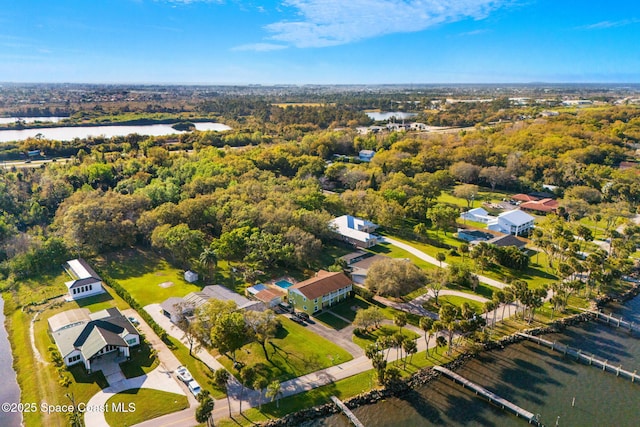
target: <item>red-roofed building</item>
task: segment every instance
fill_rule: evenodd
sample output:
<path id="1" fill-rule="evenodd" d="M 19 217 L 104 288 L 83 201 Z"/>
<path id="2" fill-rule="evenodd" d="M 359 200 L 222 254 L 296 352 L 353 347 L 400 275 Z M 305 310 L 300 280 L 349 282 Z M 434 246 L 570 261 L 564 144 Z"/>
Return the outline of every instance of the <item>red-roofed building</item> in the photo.
<path id="1" fill-rule="evenodd" d="M 511 197 L 512 200 L 522 202 L 528 202 L 537 201 L 540 199 L 536 197 L 526 194 L 521 193 L 515 195 Z"/>
<path id="2" fill-rule="evenodd" d="M 346 299 L 352 290 L 353 286 L 353 282 L 343 272 L 330 272 L 321 270 L 316 273 L 316 276 L 294 285 L 288 288 L 288 301 L 297 309 L 312 314 Z"/>
<path id="3" fill-rule="evenodd" d="M 537 201 L 532 201 L 523 203 L 519 206 L 521 210 L 530 211 L 543 214 L 552 213 L 556 212 L 559 205 L 557 201 L 549 198 L 545 198 Z"/>

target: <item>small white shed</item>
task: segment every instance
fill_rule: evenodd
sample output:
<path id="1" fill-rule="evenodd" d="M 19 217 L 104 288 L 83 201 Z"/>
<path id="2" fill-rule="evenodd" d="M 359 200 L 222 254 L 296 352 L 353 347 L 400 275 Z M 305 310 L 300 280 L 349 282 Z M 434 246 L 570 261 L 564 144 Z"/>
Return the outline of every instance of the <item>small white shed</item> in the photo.
<path id="1" fill-rule="evenodd" d="M 197 273 L 190 270 L 189 270 L 184 273 L 184 278 L 187 282 L 192 283 L 196 282 L 198 279 L 198 275 Z"/>

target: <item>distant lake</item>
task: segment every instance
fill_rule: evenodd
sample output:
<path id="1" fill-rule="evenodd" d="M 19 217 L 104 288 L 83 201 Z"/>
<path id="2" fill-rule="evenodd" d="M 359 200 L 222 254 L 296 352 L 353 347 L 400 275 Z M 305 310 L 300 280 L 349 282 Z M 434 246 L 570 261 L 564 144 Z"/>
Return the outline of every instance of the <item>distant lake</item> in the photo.
<path id="1" fill-rule="evenodd" d="M 394 117 L 396 120 L 400 120 L 407 119 L 417 116 L 417 113 L 397 112 L 366 112 L 366 115 L 375 121 L 383 121 L 388 120 Z"/>
<path id="2" fill-rule="evenodd" d="M 76 138 L 96 137 L 103 136 L 107 138 L 118 136 L 125 136 L 131 134 L 135 134 L 153 136 L 159 136 L 184 133 L 184 132 L 173 129 L 171 124 L 157 124 L 153 125 L 124 125 L 102 126 L 72 127 L 39 128 L 35 129 L 9 130 L 0 130 L 0 142 L 19 141 L 41 134 L 46 139 L 65 141 L 72 140 Z M 232 130 L 229 126 L 220 123 L 208 122 L 200 122 L 194 123 L 197 131 L 221 131 Z"/>
<path id="3" fill-rule="evenodd" d="M 56 123 L 67 118 L 68 117 L 19 117 L 21 118 L 16 117 L 12 117 L 8 118 L 0 117 L 0 124 L 12 124 L 19 120 L 25 123 L 43 122 L 49 122 Z"/>

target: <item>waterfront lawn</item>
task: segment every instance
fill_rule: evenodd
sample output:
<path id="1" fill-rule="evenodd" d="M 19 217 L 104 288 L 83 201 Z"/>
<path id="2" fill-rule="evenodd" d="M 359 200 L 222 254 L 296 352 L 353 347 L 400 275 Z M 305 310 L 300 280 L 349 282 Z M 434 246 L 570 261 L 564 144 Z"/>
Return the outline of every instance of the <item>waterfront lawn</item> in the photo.
<path id="1" fill-rule="evenodd" d="M 131 389 L 115 394 L 105 403 L 110 410 L 105 413 L 105 418 L 108 424 L 112 426 L 131 426 L 147 420 L 184 409 L 188 407 L 188 401 L 186 396 L 168 392 L 150 389 Z M 122 405 L 123 411 L 116 411 L 111 409 L 115 406 Z"/>
<path id="2" fill-rule="evenodd" d="M 183 270 L 173 267 L 163 258 L 154 252 L 135 248 L 109 254 L 98 260 L 96 264 L 105 275 L 115 280 L 130 293 L 133 298 L 142 306 L 154 303 L 159 303 L 173 296 L 180 297 L 192 292 L 201 291 L 201 286 L 185 282 L 183 275 Z"/>
<path id="3" fill-rule="evenodd" d="M 464 303 L 467 302 L 476 313 L 480 314 L 484 312 L 483 305 L 481 302 L 474 300 L 454 295 L 441 295 L 438 299 L 439 305 L 435 305 L 435 299 L 433 298 L 430 299 L 422 306 L 426 309 L 433 312 L 438 313 L 440 309 L 443 305 L 448 304 L 452 305 L 458 308 Z"/>
<path id="4" fill-rule="evenodd" d="M 377 329 L 367 332 L 362 332 L 354 333 L 353 342 L 363 349 L 372 344 L 375 344 L 380 337 L 387 336 L 391 336 L 400 331 L 399 326 L 383 324 Z M 403 328 L 402 331 L 402 335 L 407 339 L 415 340 L 420 336 L 413 331 Z"/>
<path id="5" fill-rule="evenodd" d="M 236 352 L 236 360 L 246 366 L 251 366 L 270 381 L 284 381 L 351 360 L 353 356 L 335 344 L 297 324 L 287 318 L 280 316 L 282 327 L 277 333 L 276 337 L 270 340 L 267 345 L 270 361 L 266 360 L 263 350 L 259 343 L 254 342 L 246 345 Z M 222 356 L 217 359 L 237 378 L 241 377 L 229 357 Z"/>
<path id="6" fill-rule="evenodd" d="M 313 389 L 307 392 L 279 399 L 279 403 L 274 402 L 266 403 L 260 408 L 253 408 L 243 411 L 243 416 L 236 416 L 233 420 L 228 418 L 217 421 L 216 425 L 219 427 L 225 427 L 250 426 L 256 423 L 263 422 L 273 418 L 279 418 L 287 414 L 327 403 L 331 401 L 330 398 L 333 395 L 343 400 L 370 390 L 377 385 L 374 371 L 372 370 Z"/>

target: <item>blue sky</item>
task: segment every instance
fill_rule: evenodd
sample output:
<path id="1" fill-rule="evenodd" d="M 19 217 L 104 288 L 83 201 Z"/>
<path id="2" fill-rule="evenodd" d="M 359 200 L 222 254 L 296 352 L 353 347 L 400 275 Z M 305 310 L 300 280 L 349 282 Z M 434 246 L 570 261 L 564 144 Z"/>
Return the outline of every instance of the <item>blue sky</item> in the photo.
<path id="1" fill-rule="evenodd" d="M 497 83 L 555 82 L 640 82 L 640 1 L 634 0 L 285 0 L 273 1 L 229 0 L 4 0 L 0 9 L 0 81 L 23 82 L 167 83 L 254 84 Z"/>

